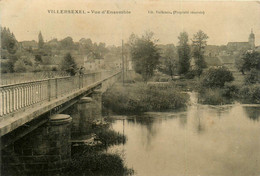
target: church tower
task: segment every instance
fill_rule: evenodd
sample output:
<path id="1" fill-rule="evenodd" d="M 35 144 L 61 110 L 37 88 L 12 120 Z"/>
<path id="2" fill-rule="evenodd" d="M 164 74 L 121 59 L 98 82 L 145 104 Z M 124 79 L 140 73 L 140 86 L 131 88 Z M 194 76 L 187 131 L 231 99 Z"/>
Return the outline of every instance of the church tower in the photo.
<path id="1" fill-rule="evenodd" d="M 249 35 L 248 42 L 249 43 L 252 50 L 255 49 L 255 36 L 252 29 L 251 30 L 251 34 Z"/>

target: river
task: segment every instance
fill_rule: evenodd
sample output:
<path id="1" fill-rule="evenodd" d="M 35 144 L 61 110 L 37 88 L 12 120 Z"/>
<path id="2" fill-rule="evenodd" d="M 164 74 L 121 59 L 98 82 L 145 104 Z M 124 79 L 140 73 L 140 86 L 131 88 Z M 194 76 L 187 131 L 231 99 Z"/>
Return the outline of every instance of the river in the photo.
<path id="1" fill-rule="evenodd" d="M 135 176 L 260 176 L 260 108 L 256 105 L 244 105 L 237 103 L 233 105 L 221 106 L 198 105 L 195 94 L 190 94 L 192 99 L 186 111 L 179 112 L 150 112 L 141 116 L 137 116 L 115 117 L 122 120 L 115 120 L 112 124 L 112 128 L 117 131 L 123 133 L 127 136 L 127 140 L 125 144 L 114 146 L 108 149 L 109 152 L 116 152 L 122 155 L 125 160 L 127 167 L 135 169 Z"/>

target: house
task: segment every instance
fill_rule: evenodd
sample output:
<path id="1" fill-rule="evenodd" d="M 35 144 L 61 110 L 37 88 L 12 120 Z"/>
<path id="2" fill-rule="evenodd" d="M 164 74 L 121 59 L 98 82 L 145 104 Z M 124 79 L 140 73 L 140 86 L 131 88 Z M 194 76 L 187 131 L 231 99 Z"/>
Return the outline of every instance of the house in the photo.
<path id="1" fill-rule="evenodd" d="M 85 67 L 86 71 L 98 71 L 104 68 L 104 59 L 96 59 L 90 58 L 86 56 L 82 57 L 85 59 L 83 59 L 84 61 L 83 66 Z"/>

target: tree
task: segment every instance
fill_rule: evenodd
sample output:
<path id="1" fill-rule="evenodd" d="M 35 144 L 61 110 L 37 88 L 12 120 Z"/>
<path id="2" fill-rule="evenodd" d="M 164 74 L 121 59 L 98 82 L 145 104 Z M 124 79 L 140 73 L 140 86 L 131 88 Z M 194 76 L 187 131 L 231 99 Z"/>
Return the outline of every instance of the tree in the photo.
<path id="1" fill-rule="evenodd" d="M 232 74 L 227 68 L 223 67 L 219 67 L 215 68 L 216 67 L 211 67 L 204 73 L 203 74 L 202 85 L 206 87 L 222 87 L 224 86 L 226 82 L 230 82 L 234 80 L 234 78 Z"/>
<path id="2" fill-rule="evenodd" d="M 61 50 L 62 49 L 73 49 L 74 47 L 74 43 L 72 38 L 71 37 L 67 37 L 63 39 L 60 41 Z"/>
<path id="3" fill-rule="evenodd" d="M 1 28 L 1 45 L 2 49 L 6 49 L 7 50 L 9 54 L 15 54 L 17 50 L 17 43 L 18 43 L 13 33 L 11 33 L 9 29 L 5 27 L 3 28 Z"/>
<path id="4" fill-rule="evenodd" d="M 241 58 L 237 60 L 236 65 L 239 71 L 241 71 L 243 73 L 246 71 L 251 71 L 251 69 L 253 69 L 260 70 L 260 53 L 255 51 L 251 52 L 247 52 L 243 54 Z"/>
<path id="5" fill-rule="evenodd" d="M 61 70 L 63 70 L 67 72 L 72 76 L 74 76 L 76 73 L 77 67 L 76 63 L 74 59 L 71 55 L 70 53 L 67 53 L 64 58 L 61 64 Z"/>
<path id="6" fill-rule="evenodd" d="M 169 44 L 165 46 L 167 47 L 165 48 L 164 48 L 161 55 L 162 55 L 162 62 L 158 68 L 159 70 L 160 71 L 166 74 L 171 76 L 172 80 L 174 75 L 177 71 L 178 65 L 178 63 L 176 59 L 176 55 L 175 48 L 173 44 Z"/>
<path id="7" fill-rule="evenodd" d="M 42 49 L 44 45 L 44 42 L 43 37 L 41 33 L 41 32 L 40 30 L 38 37 L 38 49 Z"/>
<path id="8" fill-rule="evenodd" d="M 32 69 L 33 64 L 32 63 L 30 58 L 26 56 L 22 56 L 15 62 L 14 67 L 14 71 L 17 72 L 22 72 L 31 71 Z"/>
<path id="9" fill-rule="evenodd" d="M 251 84 L 260 83 L 260 77 L 259 79 L 260 73 L 260 53 L 255 51 L 251 51 L 253 52 L 247 52 L 242 55 L 242 57 L 237 60 L 236 61 L 236 66 L 241 73 L 244 74 L 246 73 L 244 72 L 248 72 L 245 79 L 245 83 L 247 84 Z"/>
<path id="10" fill-rule="evenodd" d="M 207 44 L 208 35 L 203 32 L 204 31 L 199 30 L 196 34 L 195 33 L 192 40 L 193 52 L 193 56 L 195 60 L 195 70 L 197 71 L 197 75 L 200 76 L 202 72 L 203 69 L 207 67 L 207 65 L 204 59 L 204 50 Z"/>
<path id="11" fill-rule="evenodd" d="M 190 48 L 188 42 L 188 36 L 187 32 L 184 32 L 180 33 L 180 34 L 178 38 L 179 40 L 178 52 L 179 62 L 179 74 L 185 74 L 189 71 L 190 65 Z"/>
<path id="12" fill-rule="evenodd" d="M 152 77 L 155 69 L 159 63 L 159 59 L 160 55 L 157 47 L 155 44 L 156 40 L 153 40 L 153 33 L 149 32 L 145 32 L 147 33 L 140 38 L 137 36 L 134 38 L 130 38 L 130 50 L 132 58 L 134 64 L 134 68 L 136 72 L 142 75 L 144 82 L 148 81 L 148 79 Z"/>
<path id="13" fill-rule="evenodd" d="M 35 57 L 35 62 L 39 64 L 40 63 L 42 62 L 42 56 L 40 54 L 36 54 Z"/>

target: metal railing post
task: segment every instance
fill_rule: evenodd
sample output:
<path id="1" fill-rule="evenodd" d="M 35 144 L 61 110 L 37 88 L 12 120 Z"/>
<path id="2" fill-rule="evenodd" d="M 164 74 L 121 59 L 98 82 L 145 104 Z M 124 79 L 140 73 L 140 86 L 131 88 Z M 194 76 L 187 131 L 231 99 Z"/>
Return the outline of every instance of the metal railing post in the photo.
<path id="1" fill-rule="evenodd" d="M 50 79 L 48 79 L 48 84 L 47 88 L 48 92 L 48 101 L 52 100 L 51 99 L 51 88 Z"/>
<path id="2" fill-rule="evenodd" d="M 55 97 L 58 98 L 58 81 L 56 77 L 55 80 Z"/>

